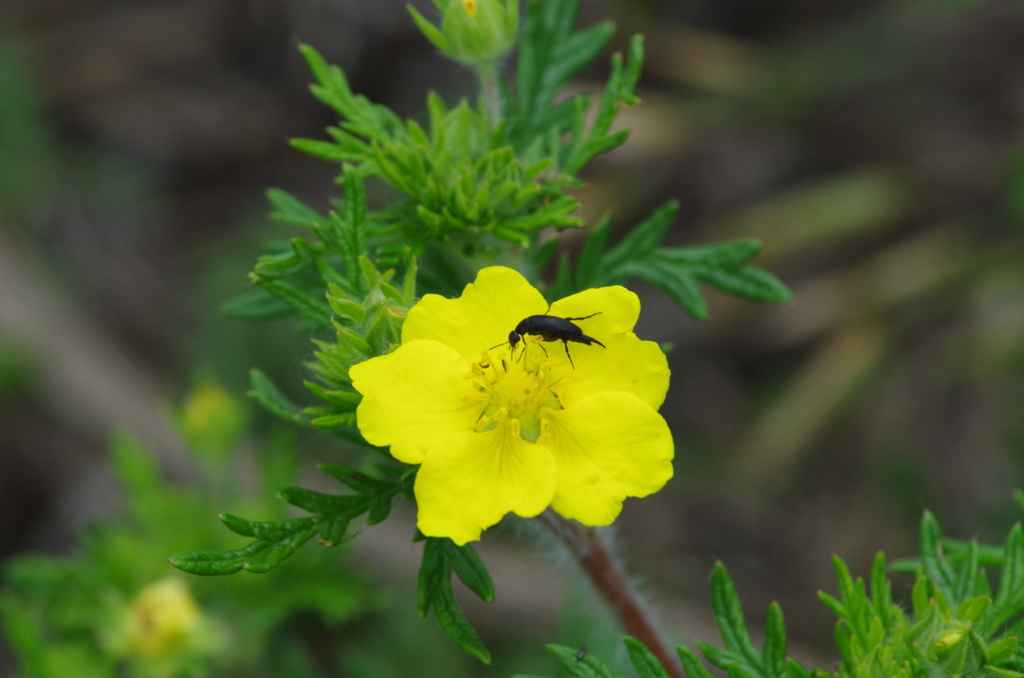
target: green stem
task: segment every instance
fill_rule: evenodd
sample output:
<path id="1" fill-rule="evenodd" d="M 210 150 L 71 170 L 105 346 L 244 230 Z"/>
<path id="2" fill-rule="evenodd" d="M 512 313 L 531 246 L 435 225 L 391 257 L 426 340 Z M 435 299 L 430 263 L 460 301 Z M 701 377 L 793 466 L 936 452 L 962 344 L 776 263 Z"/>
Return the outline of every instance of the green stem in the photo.
<path id="1" fill-rule="evenodd" d="M 486 62 L 478 65 L 477 69 L 481 83 L 481 92 L 488 117 L 488 123 L 491 130 L 496 129 L 501 119 L 500 102 L 500 96 L 498 84 L 498 70 L 495 62 Z"/>
<path id="2" fill-rule="evenodd" d="M 640 604 L 622 572 L 614 561 L 606 544 L 597 531 L 561 516 L 549 508 L 541 516 L 542 521 L 565 543 L 571 553 L 610 607 L 626 633 L 643 643 L 656 657 L 671 678 L 685 678 L 682 668 L 669 652 L 663 641 Z"/>

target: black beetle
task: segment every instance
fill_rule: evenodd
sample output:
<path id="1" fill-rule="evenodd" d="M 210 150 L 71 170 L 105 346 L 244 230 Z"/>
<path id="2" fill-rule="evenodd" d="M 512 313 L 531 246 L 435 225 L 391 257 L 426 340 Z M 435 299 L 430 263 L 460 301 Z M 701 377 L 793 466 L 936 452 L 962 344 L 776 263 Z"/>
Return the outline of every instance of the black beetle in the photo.
<path id="1" fill-rule="evenodd" d="M 587 345 L 596 344 L 605 347 L 603 343 L 596 339 L 583 334 L 582 330 L 572 322 L 590 318 L 602 312 L 598 312 L 584 317 L 566 318 L 544 314 L 530 316 L 521 321 L 509 335 L 508 343 L 513 351 L 524 335 L 532 335 L 541 337 L 542 341 L 549 342 L 561 340 L 565 346 L 566 352 L 572 366 L 575 367 L 568 349 L 568 342 L 575 342 Z"/>

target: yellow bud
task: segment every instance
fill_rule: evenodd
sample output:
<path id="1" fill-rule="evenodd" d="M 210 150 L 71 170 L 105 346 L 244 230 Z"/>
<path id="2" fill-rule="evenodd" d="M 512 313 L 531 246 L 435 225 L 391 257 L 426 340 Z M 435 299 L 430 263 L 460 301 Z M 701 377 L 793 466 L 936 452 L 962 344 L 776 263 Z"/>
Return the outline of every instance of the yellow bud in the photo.
<path id="1" fill-rule="evenodd" d="M 471 17 L 475 18 L 476 14 L 476 0 L 463 0 L 463 4 L 467 12 Z"/>
<path id="2" fill-rule="evenodd" d="M 130 654 L 141 655 L 151 660 L 162 660 L 193 644 L 194 638 L 202 623 L 202 614 L 184 581 L 177 578 L 170 578 L 149 585 L 141 590 L 132 601 L 127 610 L 125 648 Z"/>
<path id="3" fill-rule="evenodd" d="M 934 648 L 936 652 L 941 652 L 944 650 L 948 649 L 958 643 L 964 635 L 964 631 L 953 631 L 945 634 L 938 638 L 935 643 Z"/>

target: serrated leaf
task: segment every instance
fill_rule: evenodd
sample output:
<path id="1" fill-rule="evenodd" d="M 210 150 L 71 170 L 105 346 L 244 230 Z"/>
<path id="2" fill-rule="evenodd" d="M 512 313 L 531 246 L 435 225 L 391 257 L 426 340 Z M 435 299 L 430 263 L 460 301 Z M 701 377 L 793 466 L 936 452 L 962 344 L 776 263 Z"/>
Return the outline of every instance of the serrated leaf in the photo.
<path id="1" fill-rule="evenodd" d="M 789 658 L 787 662 L 788 678 L 810 678 L 811 674 L 798 662 L 794 658 Z"/>
<path id="2" fill-rule="evenodd" d="M 339 465 L 325 463 L 316 465 L 319 470 L 336 479 L 360 494 L 380 494 L 394 487 L 394 482 L 371 477 L 360 471 Z"/>
<path id="3" fill-rule="evenodd" d="M 449 563 L 461 581 L 481 599 L 489 603 L 494 601 L 495 593 L 493 582 L 486 567 L 470 544 L 459 546 L 449 539 L 443 540 L 447 552 Z"/>
<path id="4" fill-rule="evenodd" d="M 446 550 L 443 543 L 443 539 L 435 538 L 425 538 L 424 550 L 418 577 L 417 602 L 420 616 L 424 617 L 433 605 L 441 590 L 442 581 L 450 577 L 450 567 Z"/>
<path id="5" fill-rule="evenodd" d="M 639 277 L 662 290 L 667 294 L 684 310 L 694 318 L 700 320 L 706 319 L 709 313 L 707 304 L 701 293 L 697 284 L 693 277 L 682 269 L 665 266 L 656 261 L 649 260 L 645 261 L 631 261 L 619 267 L 618 271 L 621 275 Z"/>
<path id="6" fill-rule="evenodd" d="M 288 316 L 295 312 L 290 305 L 261 289 L 257 289 L 233 298 L 223 303 L 220 308 L 221 313 L 226 316 L 238 319 L 257 322 L 276 319 Z"/>
<path id="7" fill-rule="evenodd" d="M 270 214 L 271 218 L 278 222 L 290 225 L 304 227 L 312 229 L 314 225 L 325 220 L 318 213 L 287 192 L 280 189 L 269 189 L 266 196 L 276 210 Z"/>
<path id="8" fill-rule="evenodd" d="M 321 327 L 331 327 L 330 316 L 328 312 L 329 307 L 324 300 L 317 298 L 296 286 L 279 279 L 250 274 L 252 281 L 274 296 L 287 304 L 304 316 L 312 320 Z"/>
<path id="9" fill-rule="evenodd" d="M 302 424 L 308 423 L 308 419 L 302 412 L 302 408 L 292 402 L 282 394 L 265 373 L 254 367 L 250 371 L 250 381 L 251 389 L 246 395 L 255 400 L 266 409 L 277 416 L 293 423 Z"/>
<path id="10" fill-rule="evenodd" d="M 441 628 L 452 642 L 462 650 L 486 664 L 491 663 L 491 656 L 470 623 L 466 619 L 454 598 L 449 579 L 445 578 L 441 582 L 441 587 L 433 602 L 433 607 L 435 615 Z"/>
<path id="11" fill-rule="evenodd" d="M 372 499 L 365 524 L 372 525 L 379 524 L 388 518 L 390 514 L 392 506 L 393 494 L 377 496 Z"/>
<path id="12" fill-rule="evenodd" d="M 696 654 L 691 650 L 683 646 L 676 646 L 676 650 L 683 665 L 687 678 L 712 678 L 710 672 L 705 668 Z"/>
<path id="13" fill-rule="evenodd" d="M 1014 656 L 1018 643 L 1017 637 L 1006 637 L 992 643 L 987 649 L 986 653 L 988 662 L 998 665 L 1008 661 Z"/>
<path id="14" fill-rule="evenodd" d="M 623 641 L 627 648 L 631 661 L 641 678 L 669 678 L 667 672 L 654 655 L 645 645 L 635 638 L 627 637 L 623 637 Z"/>
<path id="15" fill-rule="evenodd" d="M 617 678 L 603 662 L 592 655 L 586 654 L 580 658 L 578 649 L 557 645 L 548 645 L 547 649 L 552 653 L 560 664 L 575 678 Z"/>
<path id="16" fill-rule="evenodd" d="M 613 270 L 629 261 L 640 259 L 656 247 L 666 234 L 672 223 L 679 208 L 679 202 L 671 201 L 660 207 L 653 213 L 630 231 L 620 243 L 606 254 L 603 261 L 603 265 Z"/>
<path id="17" fill-rule="evenodd" d="M 576 289 L 580 290 L 595 286 L 601 270 L 601 259 L 610 234 L 611 215 L 607 214 L 599 220 L 590 233 L 580 255 L 576 269 Z"/>
<path id="18" fill-rule="evenodd" d="M 355 391 L 333 390 L 329 390 L 318 384 L 308 381 L 302 383 L 317 397 L 322 400 L 339 409 L 346 411 L 355 411 L 362 399 L 363 395 Z"/>
<path id="19" fill-rule="evenodd" d="M 694 276 L 724 292 L 755 301 L 773 303 L 786 303 L 792 300 L 792 295 L 788 288 L 773 275 L 759 268 L 748 266 L 732 269 L 698 266 L 693 269 Z"/>
<path id="20" fill-rule="evenodd" d="M 891 585 L 888 579 L 886 567 L 886 561 L 884 553 L 879 551 L 873 562 L 871 580 L 871 599 L 876 613 L 883 621 L 887 629 L 889 628 L 889 613 L 892 606 Z"/>
<path id="21" fill-rule="evenodd" d="M 761 667 L 761 658 L 751 641 L 748 634 L 738 595 L 723 563 L 719 562 L 715 565 L 712 577 L 712 596 L 714 615 L 721 635 L 727 649 L 740 655 L 754 667 Z"/>
<path id="22" fill-rule="evenodd" d="M 763 660 L 763 667 L 765 675 L 771 678 L 783 678 L 786 673 L 786 653 L 787 641 L 782 610 L 778 603 L 773 602 L 769 607 L 765 627 L 765 640 L 762 654 Z"/>
<path id="23" fill-rule="evenodd" d="M 342 162 L 348 160 L 350 161 L 355 159 L 345 148 L 335 143 L 318 140 L 299 138 L 294 138 L 289 141 L 291 146 L 300 152 L 332 162 Z"/>
<path id="24" fill-rule="evenodd" d="M 348 298 L 346 294 L 337 285 L 329 284 L 327 298 L 330 306 L 334 313 L 355 323 L 359 324 L 363 322 L 365 318 L 365 310 L 362 305 L 355 301 Z"/>
<path id="25" fill-rule="evenodd" d="M 320 430 L 329 431 L 345 428 L 356 429 L 356 417 L 355 412 L 346 412 L 313 418 L 309 423 Z"/>
<path id="26" fill-rule="evenodd" d="M 925 511 L 922 518 L 920 531 L 922 563 L 926 574 L 933 585 L 950 601 L 956 600 L 954 575 L 942 552 L 942 533 L 937 521 L 930 511 Z"/>
<path id="27" fill-rule="evenodd" d="M 280 492 L 280 496 L 288 503 L 303 509 L 311 513 L 353 517 L 367 510 L 369 501 L 365 496 L 355 495 L 330 495 L 299 487 L 285 487 Z"/>
<path id="28" fill-rule="evenodd" d="M 1009 534 L 1004 545 L 1004 563 L 1000 578 L 1000 586 L 995 601 L 995 607 L 1002 607 L 1024 584 L 1024 530 L 1019 522 L 1014 525 Z"/>

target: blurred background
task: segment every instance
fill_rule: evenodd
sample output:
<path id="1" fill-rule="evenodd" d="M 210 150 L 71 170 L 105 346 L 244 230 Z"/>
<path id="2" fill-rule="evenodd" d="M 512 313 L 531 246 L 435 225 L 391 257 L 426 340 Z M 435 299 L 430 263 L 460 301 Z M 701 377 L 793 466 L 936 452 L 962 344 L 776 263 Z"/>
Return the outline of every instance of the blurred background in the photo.
<path id="1" fill-rule="evenodd" d="M 616 20 L 615 50 L 635 31 L 647 37 L 648 58 L 638 91 L 644 102 L 619 118 L 634 133 L 625 146 L 591 164 L 579 193 L 590 223 L 608 209 L 623 230 L 671 198 L 683 204 L 667 244 L 680 245 L 743 237 L 760 238 L 765 247 L 754 263 L 779 275 L 795 292 L 790 306 L 758 306 L 709 291 L 711 318 L 693 322 L 659 291 L 636 284 L 644 305 L 638 335 L 674 344 L 672 389 L 662 410 L 677 440 L 676 476 L 660 495 L 628 503 L 617 528 L 622 551 L 673 640 L 716 637 L 709 623 L 708 575 L 716 558 L 727 563 L 755 627 L 772 599 L 782 603 L 795 651 L 808 660 L 832 661 L 832 619 L 814 593 L 834 589 L 830 554 L 838 553 L 861 575 L 879 548 L 892 557 L 914 555 L 920 512 L 928 506 L 951 535 L 998 542 L 1019 515 L 1010 491 L 1024 484 L 1024 4 L 1016 0 L 583 0 L 582 23 Z M 167 477 L 188 487 L 197 469 L 168 413 L 200 378 L 217 382 L 242 402 L 250 367 L 259 366 L 302 403 L 308 340 L 289 320 L 253 326 L 219 316 L 218 304 L 248 288 L 246 276 L 263 240 L 293 235 L 268 221 L 264 190 L 275 185 L 321 207 L 332 194 L 338 168 L 289 149 L 289 137 L 321 138 L 334 116 L 308 94 L 309 74 L 295 47 L 308 41 L 347 73 L 355 91 L 421 120 L 428 87 L 451 101 L 474 90 L 473 77 L 443 59 L 416 30 L 400 0 L 5 0 L 0 6 L 0 561 L 25 553 L 68 554 L 91 523 L 118 515 L 125 503 L 107 457 L 112 431 L 129 430 L 158 458 Z M 498 581 L 495 607 L 466 605 L 500 663 L 486 668 L 446 653 L 440 675 L 502 675 L 545 668 L 540 642 L 582 643 L 586 591 L 560 592 L 561 564 L 534 555 L 508 528 L 480 549 Z M 413 594 L 419 552 L 409 542 L 411 515 L 363 533 L 344 565 L 395 593 L 332 625 L 331 659 L 317 658 L 326 675 L 402 676 L 399 669 L 374 665 L 366 628 L 401 628 L 409 662 L 439 637 L 433 620 L 415 621 Z M 317 488 L 312 464 L 347 459 L 338 441 L 296 430 L 301 483 Z M 243 451 L 254 458 L 274 425 L 252 407 L 253 432 Z M 573 87 L 596 92 L 607 75 L 606 54 Z M 0 675 L 14 675 L 13 654 L 0 648 Z M 582 233 L 565 233 L 562 247 L 571 254 L 582 244 Z M 318 626 L 305 635 L 314 648 L 328 637 Z M 298 617 L 299 636 L 314 626 Z"/>

